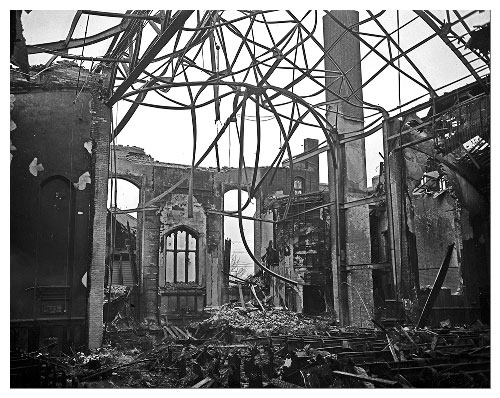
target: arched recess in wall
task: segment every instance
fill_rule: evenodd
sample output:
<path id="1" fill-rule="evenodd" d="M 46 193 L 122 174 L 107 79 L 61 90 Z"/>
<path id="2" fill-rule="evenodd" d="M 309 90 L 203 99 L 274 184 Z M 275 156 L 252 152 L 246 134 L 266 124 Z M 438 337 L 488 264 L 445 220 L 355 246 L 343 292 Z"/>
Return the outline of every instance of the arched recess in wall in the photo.
<path id="1" fill-rule="evenodd" d="M 243 244 L 239 228 L 239 221 L 237 217 L 224 217 L 224 241 L 231 238 L 231 250 L 229 260 L 229 272 L 233 275 L 243 278 L 254 273 L 254 264 L 250 257 L 247 253 Z M 224 206 L 224 211 L 237 212 L 238 208 L 238 190 L 230 190 L 225 193 L 223 198 Z M 243 219 L 243 228 L 246 240 L 251 250 L 254 249 L 254 220 Z M 256 206 L 254 197 L 245 210 L 242 211 L 243 216 L 251 217 L 255 217 Z M 248 199 L 248 193 L 242 190 L 242 207 Z"/>
<path id="2" fill-rule="evenodd" d="M 133 209 L 138 207 L 140 199 L 140 186 L 132 180 L 121 177 L 115 178 L 108 178 L 108 193 L 107 208 L 110 209 L 114 207 L 115 203 L 115 186 L 116 188 L 116 205 L 120 210 L 129 209 Z M 128 213 L 135 217 L 136 217 L 136 213 Z"/>
<path id="3" fill-rule="evenodd" d="M 140 188 L 136 182 L 123 178 L 108 178 L 107 223 L 107 250 L 105 284 L 132 286 L 138 284 L 137 255 L 137 212 L 124 214 L 117 210 L 135 209 L 139 206 L 140 196 Z M 116 215 L 112 210 L 116 207 L 117 209 Z M 112 273 L 108 272 L 112 267 Z"/>
<path id="4" fill-rule="evenodd" d="M 71 286 L 73 263 L 74 233 L 75 215 L 75 190 L 70 180 L 60 175 L 55 175 L 41 181 L 40 188 L 39 222 L 37 244 L 37 278 L 36 285 L 41 286 Z"/>

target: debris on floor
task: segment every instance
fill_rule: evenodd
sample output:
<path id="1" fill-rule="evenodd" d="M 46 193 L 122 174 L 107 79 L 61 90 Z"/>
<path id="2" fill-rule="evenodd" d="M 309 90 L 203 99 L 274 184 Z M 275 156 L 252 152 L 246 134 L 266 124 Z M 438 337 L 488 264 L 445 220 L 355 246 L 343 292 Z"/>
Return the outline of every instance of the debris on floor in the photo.
<path id="1" fill-rule="evenodd" d="M 199 323 L 194 325 L 197 329 L 209 334 L 217 332 L 224 328 L 234 336 L 240 336 L 265 337 L 277 334 L 286 334 L 305 333 L 313 334 L 322 332 L 327 330 L 331 321 L 326 318 L 314 317 L 308 317 L 294 312 L 271 308 L 271 309 L 264 311 L 259 310 L 255 307 L 245 308 L 232 304 L 225 304 L 214 314 L 208 319 Z"/>
<path id="2" fill-rule="evenodd" d="M 62 386 L 121 388 L 127 387 L 190 388 L 350 388 L 375 388 L 490 387 L 490 332 L 488 327 L 478 322 L 467 327 L 452 326 L 448 321 L 442 323 L 442 327 L 418 329 L 412 326 L 399 325 L 383 330 L 356 328 L 340 328 L 323 319 L 311 318 L 283 310 L 244 310 L 233 305 L 226 305 L 205 321 L 194 323 L 185 328 L 169 324 L 152 331 L 141 324 L 130 330 L 114 330 L 106 332 L 108 344 L 88 354 L 77 353 L 72 357 L 53 358 L 39 353 L 34 357 L 12 356 L 11 361 L 45 364 L 60 369 L 53 377 Z"/>

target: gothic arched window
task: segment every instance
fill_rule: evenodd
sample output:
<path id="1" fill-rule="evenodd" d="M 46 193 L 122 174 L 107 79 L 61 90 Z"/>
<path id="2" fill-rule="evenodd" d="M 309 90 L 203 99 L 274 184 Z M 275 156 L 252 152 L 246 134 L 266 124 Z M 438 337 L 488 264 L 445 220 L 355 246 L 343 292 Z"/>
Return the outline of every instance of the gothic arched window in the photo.
<path id="1" fill-rule="evenodd" d="M 198 262 L 198 237 L 194 232 L 184 227 L 179 227 L 168 234 L 163 236 L 161 244 L 164 258 L 165 282 L 170 283 L 182 283 L 193 282 L 198 283 L 199 279 Z"/>

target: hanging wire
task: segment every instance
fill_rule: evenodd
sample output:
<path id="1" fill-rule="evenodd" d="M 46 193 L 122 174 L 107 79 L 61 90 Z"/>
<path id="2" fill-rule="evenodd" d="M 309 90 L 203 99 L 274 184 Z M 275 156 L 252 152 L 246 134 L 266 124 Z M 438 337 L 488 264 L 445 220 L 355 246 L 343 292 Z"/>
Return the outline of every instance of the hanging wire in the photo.
<path id="1" fill-rule="evenodd" d="M 117 186 L 116 150 L 116 136 L 113 135 L 112 145 L 110 147 L 109 166 L 111 176 L 110 205 L 112 208 L 110 214 L 110 241 L 111 255 L 108 254 L 108 296 L 107 319 L 106 326 L 104 329 L 104 336 L 106 336 L 107 329 L 110 321 L 113 278 L 114 266 L 114 254 L 116 235 Z M 115 124 L 113 121 L 113 117 L 111 117 L 111 130 L 113 133 Z M 117 113 L 116 111 L 115 117 L 117 117 Z"/>
<path id="2" fill-rule="evenodd" d="M 398 96 L 399 112 L 401 112 L 401 80 L 400 63 L 401 57 L 398 57 L 397 61 L 398 69 Z M 400 27 L 399 10 L 396 11 L 397 27 L 397 39 L 398 49 L 401 48 L 400 43 Z M 398 51 L 400 54 L 399 50 Z"/>
<path id="3" fill-rule="evenodd" d="M 219 153 L 218 144 L 216 144 L 215 149 L 216 160 L 217 170 L 219 172 L 221 171 Z M 219 131 L 219 125 L 220 121 L 216 121 L 215 126 L 216 136 L 218 135 Z"/>
<path id="4" fill-rule="evenodd" d="M 84 54 L 85 45 L 87 36 L 87 32 L 89 21 L 90 14 L 88 14 L 86 24 L 84 38 L 83 43 L 81 56 L 85 55 Z M 78 73 L 78 76 L 76 88 L 76 95 L 78 92 L 78 87 L 80 78 L 80 74 L 83 62 L 83 60 L 81 60 Z"/>
<path id="5" fill-rule="evenodd" d="M 89 80 L 89 78 L 91 78 L 93 74 L 94 58 L 92 58 L 91 69 L 90 67 L 89 73 L 88 73 L 84 83 L 81 88 L 73 102 L 74 105 L 85 88 Z M 78 82 L 77 84 L 77 91 L 78 91 Z M 79 69 L 79 76 L 80 74 L 80 70 L 82 69 Z"/>
<path id="6" fill-rule="evenodd" d="M 404 192 L 407 190 L 406 175 L 404 167 L 405 159 L 405 149 L 402 148 L 399 155 L 401 156 L 401 168 L 400 172 L 401 184 L 401 195 L 400 199 L 401 203 L 400 226 L 400 243 L 401 259 L 403 255 L 403 234 L 406 234 L 406 230 L 403 232 L 403 226 L 406 226 L 406 198 Z M 401 106 L 402 102 L 401 97 L 401 71 L 400 64 L 401 56 L 398 57 L 397 61 L 398 69 L 398 102 L 399 112 L 401 112 Z M 399 10 L 396 11 L 397 29 L 397 42 L 399 55 L 401 54 L 400 49 L 401 49 L 400 40 L 400 25 Z M 399 129 L 399 145 L 403 146 L 402 137 L 402 130 L 405 121 L 403 120 Z M 399 340 L 401 340 L 401 329 L 399 329 Z M 399 366 L 399 360 L 398 363 L 398 376 L 400 371 Z M 403 190 L 403 183 L 405 188 Z M 388 334 L 387 337 L 389 339 Z"/>
<path id="7" fill-rule="evenodd" d="M 400 65 L 401 51 L 399 51 L 399 57 L 397 58 L 398 72 L 398 107 L 400 113 L 402 108 L 401 99 L 401 72 Z M 251 32 L 253 48 L 253 62 L 258 59 L 256 51 L 257 44 L 260 48 L 265 48 L 266 51 L 270 51 L 272 50 L 261 43 L 256 42 L 253 29 L 252 28 Z M 114 165 L 115 175 L 115 181 L 111 181 L 112 185 L 112 189 L 114 187 L 115 194 L 114 199 L 116 208 L 116 188 L 117 190 L 116 181 L 116 152 L 114 148 L 113 158 L 114 156 L 115 162 L 112 161 L 110 156 L 110 166 L 112 171 Z M 229 166 L 231 166 L 231 128 L 229 122 L 228 147 L 228 158 Z M 401 30 L 399 18 L 399 12 L 398 10 L 396 15 L 397 21 L 397 33 L 398 47 L 400 42 L 400 30 Z M 295 78 L 295 73 L 296 69 L 294 67 L 292 77 L 293 83 L 291 86 L 291 92 L 293 93 L 296 85 L 301 81 Z M 268 119 L 256 120 L 258 123 L 262 122 L 276 118 L 283 118 L 283 115 L 276 112 L 272 118 Z M 265 26 L 268 31 L 270 35 L 273 46 L 277 48 L 267 22 L 264 17 Z M 78 94 L 78 84 L 79 86 L 80 73 L 83 61 L 80 63 L 80 67 L 78 75 L 77 92 L 77 99 L 80 94 L 85 86 L 86 82 L 80 91 Z M 263 77 L 258 67 L 257 63 L 252 63 L 252 67 L 257 79 L 257 72 Z M 85 30 L 85 34 L 84 45 L 82 49 L 82 55 L 83 55 L 85 46 L 85 42 L 87 35 L 87 30 L 89 22 L 89 16 L 87 19 L 87 24 Z M 171 65 L 173 70 L 174 66 L 174 62 L 172 61 L 176 58 L 172 56 L 168 62 L 167 68 Z M 219 51 L 217 51 L 217 78 L 219 78 Z M 241 119 L 241 127 L 243 128 L 244 120 L 251 120 L 249 114 L 247 116 Z M 292 116 L 296 106 L 298 111 L 298 107 L 297 103 L 294 99 L 292 102 L 293 106 L 292 111 Z M 344 73 L 343 78 L 343 83 L 349 85 L 349 81 Z M 280 133 L 279 137 L 280 143 L 280 149 L 283 147 L 282 136 Z M 206 27 L 200 27 L 200 16 L 198 11 L 198 26 L 200 30 Z M 202 42 L 202 44 L 200 48 L 202 57 L 203 59 L 203 44 L 206 42 Z M 335 115 L 336 123 L 339 116 L 338 108 Z M 180 56 L 179 61 L 176 65 L 176 71 L 181 63 Z M 308 68 L 306 64 L 306 69 L 309 73 L 313 68 Z M 229 24 L 228 22 L 225 26 L 231 27 L 235 25 Z M 300 37 L 302 37 L 301 30 L 301 24 L 299 30 Z M 218 136 L 219 130 L 216 124 L 216 130 Z M 233 80 L 235 79 L 234 74 L 230 75 Z M 435 114 L 435 101 L 433 103 L 434 112 Z M 304 55 L 304 59 L 306 58 L 305 54 L 305 50 L 303 46 Z M 311 80 L 312 78 L 310 72 L 308 76 Z M 293 121 L 293 116 L 290 120 L 290 125 Z M 217 142 L 215 142 L 216 151 L 217 149 Z M 366 102 L 362 106 L 366 108 Z M 261 108 L 265 109 L 263 103 Z M 113 198 L 113 191 L 111 194 L 111 198 Z M 179 41 L 180 33 L 177 38 Z M 236 123 L 236 127 L 238 130 L 238 125 Z M 117 142 L 113 140 L 114 145 Z M 434 118 L 433 120 L 433 128 L 434 126 Z M 203 67 L 204 65 L 204 58 L 203 60 Z M 239 134 L 237 129 L 237 136 Z M 308 32 L 305 29 L 304 32 Z M 300 39 L 297 37 L 297 41 Z M 246 43 L 249 49 L 248 43 Z M 285 154 L 282 151 L 281 154 Z M 386 160 L 388 163 L 389 159 Z M 246 42 L 246 37 L 244 39 Z M 286 143 L 287 141 L 285 137 Z M 242 45 L 243 47 L 243 40 Z M 195 44 L 198 45 L 199 43 Z M 236 63 L 236 57 L 235 60 Z M 401 136 L 400 139 L 401 142 Z"/>

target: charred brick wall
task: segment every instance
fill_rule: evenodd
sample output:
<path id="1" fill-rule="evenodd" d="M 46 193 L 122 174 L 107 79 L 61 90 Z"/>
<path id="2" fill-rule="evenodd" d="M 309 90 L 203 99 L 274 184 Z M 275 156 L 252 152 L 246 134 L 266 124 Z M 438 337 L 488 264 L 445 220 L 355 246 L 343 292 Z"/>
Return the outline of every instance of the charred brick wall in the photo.
<path id="1" fill-rule="evenodd" d="M 223 216 L 210 212 L 223 210 L 223 194 L 228 191 L 237 187 L 238 173 L 237 169 L 226 169 L 220 172 L 209 168 L 199 168 L 193 174 L 193 191 L 195 210 L 193 219 L 187 216 L 187 204 L 189 189 L 188 178 L 172 192 L 154 204 L 159 209 L 143 211 L 138 216 L 137 244 L 140 261 L 141 293 L 140 318 L 156 320 L 168 311 L 168 297 L 177 289 L 179 294 L 204 293 L 204 305 L 221 305 L 224 296 L 223 257 Z M 190 175 L 190 166 L 157 162 L 145 153 L 141 148 L 116 146 L 117 177 L 125 179 L 137 185 L 141 191 L 141 205 L 163 193 L 183 178 Z M 200 248 L 199 260 L 200 278 L 197 286 L 184 286 L 164 283 L 159 255 L 161 236 L 169 231 L 182 226 L 189 227 L 199 236 Z M 306 182 L 306 192 L 310 190 L 319 191 L 319 171 L 313 158 L 309 167 L 297 167 L 293 174 L 288 167 L 278 168 L 271 181 L 272 171 L 268 176 L 268 180 L 256 194 L 257 200 L 263 200 L 276 194 L 289 194 L 291 176 L 301 176 Z M 249 186 L 254 170 L 249 167 L 243 175 L 245 189 Z M 259 179 L 269 168 L 262 167 L 257 170 Z M 259 247 L 267 247 L 268 241 L 261 245 L 260 238 L 256 236 Z"/>
<path id="2" fill-rule="evenodd" d="M 449 301 L 446 307 L 467 307 L 467 312 L 479 306 L 480 292 L 489 290 L 489 206 L 487 200 L 477 187 L 478 181 L 468 178 L 469 170 L 457 164 L 458 154 L 438 155 L 442 162 L 428 155 L 437 151 L 432 140 L 404 149 L 403 157 L 398 151 L 390 155 L 392 184 L 396 258 L 400 258 L 397 269 L 397 276 L 401 297 L 411 299 L 414 311 L 425 302 L 425 297 L 421 297 L 422 290 L 432 286 L 449 244 L 456 243 L 443 288 L 460 297 L 461 300 Z M 430 183 L 427 189 L 421 189 L 421 179 L 425 172 L 433 172 L 446 184 L 444 188 L 437 183 Z M 407 134 L 404 142 L 415 140 L 421 137 L 413 134 Z M 393 122 L 392 128 L 400 128 L 399 122 Z M 465 308 L 460 314 L 466 314 Z"/>
<path id="3" fill-rule="evenodd" d="M 199 247 L 198 254 L 199 281 L 196 285 L 170 284 L 161 288 L 161 313 L 173 311 L 166 304 L 168 296 L 176 292 L 183 297 L 191 294 L 197 296 L 195 308 L 199 309 L 206 305 L 222 305 L 222 269 L 223 253 L 222 216 L 208 213 L 208 210 L 221 210 L 222 203 L 220 187 L 214 181 L 214 169 L 199 169 L 194 172 L 193 179 L 193 218 L 188 217 L 188 202 L 189 184 L 188 180 L 181 184 L 173 193 L 168 195 L 159 203 L 162 209 L 159 222 L 160 230 L 156 240 L 158 242 L 161 235 L 181 226 L 188 227 L 197 234 Z M 165 191 L 179 180 L 190 174 L 190 167 L 177 165 L 179 166 L 155 166 L 154 173 L 154 194 L 158 195 Z M 165 285 L 159 280 L 160 286 Z M 156 255 L 158 259 L 158 249 Z"/>
<path id="4" fill-rule="evenodd" d="M 209 214 L 208 210 L 222 210 L 221 182 L 215 181 L 215 169 L 200 169 L 195 170 L 193 178 L 194 213 L 192 218 L 188 217 L 187 206 L 188 206 L 189 180 L 187 179 L 169 194 L 154 203 L 158 210 L 149 210 L 141 212 L 138 216 L 138 228 L 137 232 L 140 284 L 140 318 L 156 322 L 165 314 L 171 320 L 176 317 L 168 303 L 173 303 L 171 297 L 178 295 L 183 297 L 191 293 L 201 297 L 197 303 L 202 305 L 222 305 L 223 280 L 221 274 L 223 254 L 223 220 L 221 215 Z M 142 148 L 116 146 L 117 176 L 132 182 L 140 188 L 141 205 L 162 194 L 182 179 L 190 175 L 190 166 L 157 162 L 145 153 Z M 199 242 L 199 254 L 198 263 L 200 278 L 197 285 L 191 285 L 165 283 L 165 266 L 159 257 L 161 237 L 178 227 L 186 227 L 195 232 Z"/>
<path id="5" fill-rule="evenodd" d="M 270 289 L 276 305 L 285 305 L 299 312 L 312 313 L 332 310 L 331 276 L 329 238 L 329 215 L 327 209 L 320 209 L 303 213 L 326 202 L 328 194 L 317 192 L 296 196 L 292 200 L 288 215 L 289 220 L 276 225 L 275 230 L 276 238 L 273 245 L 278 261 L 273 263 L 267 257 L 273 253 L 267 249 L 266 256 L 267 264 L 276 272 L 300 283 L 297 288 L 286 289 L 283 282 L 272 279 Z M 274 213 L 277 220 L 283 219 L 288 201 L 288 196 L 268 202 L 265 209 Z"/>
<path id="6" fill-rule="evenodd" d="M 91 176 L 93 183 L 92 201 L 91 205 L 92 229 L 90 234 L 92 253 L 90 267 L 88 274 L 88 320 L 88 345 L 90 349 L 100 347 L 102 343 L 103 328 L 102 328 L 105 273 L 106 241 L 106 224 L 107 216 L 109 147 L 111 127 L 111 110 L 103 102 L 103 98 L 106 98 L 105 88 L 107 84 L 106 80 L 98 76 L 92 78 L 90 83 L 92 96 L 90 103 L 90 111 L 92 116 L 91 133 L 94 145 L 93 149 L 92 170 Z"/>
<path id="7" fill-rule="evenodd" d="M 58 349 L 69 350 L 70 345 L 80 346 L 88 342 L 89 308 L 87 304 L 92 247 L 91 241 L 95 217 L 95 181 L 103 172 L 107 178 L 107 160 L 97 161 L 97 150 L 107 153 L 106 140 L 109 134 L 109 110 L 104 109 L 100 103 L 100 91 L 105 84 L 103 75 L 91 76 L 84 70 L 80 71 L 80 79 L 77 87 L 79 69 L 74 66 L 62 64 L 35 76 L 28 82 L 14 71 L 11 75 L 11 93 L 13 102 L 11 132 L 12 147 L 11 174 L 11 315 L 13 345 L 32 351 L 44 343 L 44 339 L 56 337 L 59 343 Z M 100 304 L 101 317 L 97 323 L 102 331 L 102 298 Z M 99 311 L 99 305 L 94 305 L 94 310 Z M 104 273 L 104 256 L 101 269 Z M 105 226 L 105 211 L 102 218 Z M 101 238 L 105 241 L 104 231 Z"/>

